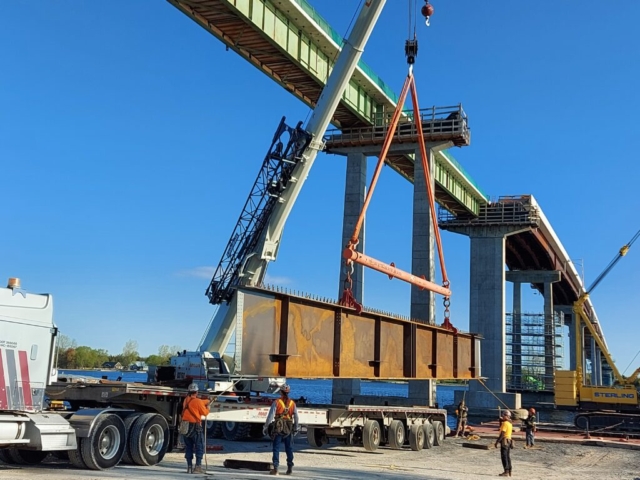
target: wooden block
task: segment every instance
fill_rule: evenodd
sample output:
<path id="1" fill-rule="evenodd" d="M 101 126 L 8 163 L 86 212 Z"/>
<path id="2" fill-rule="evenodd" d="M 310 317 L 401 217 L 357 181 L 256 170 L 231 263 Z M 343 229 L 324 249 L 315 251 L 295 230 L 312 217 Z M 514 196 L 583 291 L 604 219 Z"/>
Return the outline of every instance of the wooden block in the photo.
<path id="1" fill-rule="evenodd" d="M 490 450 L 495 448 L 494 445 L 481 444 L 475 443 L 468 443 L 466 442 L 462 444 L 462 447 L 471 448 L 477 449 Z"/>
<path id="2" fill-rule="evenodd" d="M 244 460 L 226 459 L 224 462 L 224 467 L 232 469 L 247 469 L 257 471 L 269 471 L 273 466 L 271 462 L 254 461 Z"/>

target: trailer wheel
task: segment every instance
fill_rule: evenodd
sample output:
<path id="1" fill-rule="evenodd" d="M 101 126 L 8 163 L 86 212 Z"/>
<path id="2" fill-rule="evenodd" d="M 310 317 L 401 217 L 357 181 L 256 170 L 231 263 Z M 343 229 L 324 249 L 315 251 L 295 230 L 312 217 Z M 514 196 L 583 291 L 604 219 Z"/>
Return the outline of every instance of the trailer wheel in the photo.
<path id="1" fill-rule="evenodd" d="M 424 448 L 429 449 L 433 447 L 435 439 L 435 432 L 433 424 L 429 421 L 425 423 L 424 422 L 423 427 L 425 435 Z"/>
<path id="2" fill-rule="evenodd" d="M 423 449 L 425 441 L 425 432 L 423 426 L 419 424 L 414 424 L 410 426 L 409 436 L 409 440 L 410 446 L 413 451 L 419 451 Z"/>
<path id="3" fill-rule="evenodd" d="M 223 431 L 222 422 L 214 421 L 206 421 L 207 431 L 207 438 L 215 439 L 219 439 L 223 438 Z M 260 425 L 260 433 L 262 433 L 262 425 Z"/>
<path id="4" fill-rule="evenodd" d="M 151 413 L 147 413 L 142 415 L 136 420 L 132 426 L 129 444 L 132 459 L 136 465 L 147 466 L 155 465 L 161 461 L 164 457 L 171 439 L 170 431 L 166 420 L 162 415 Z"/>
<path id="5" fill-rule="evenodd" d="M 44 451 L 26 450 L 19 449 L 15 448 L 9 448 L 8 451 L 9 456 L 11 457 L 15 464 L 26 465 L 35 465 L 40 463 L 47 457 L 49 452 Z"/>
<path id="6" fill-rule="evenodd" d="M 328 439 L 324 430 L 320 428 L 307 427 L 307 440 L 310 446 L 314 448 L 320 448 L 324 445 L 328 443 Z"/>
<path id="7" fill-rule="evenodd" d="M 388 428 L 388 439 L 390 447 L 397 450 L 401 449 L 405 442 L 405 430 L 404 426 L 402 422 L 398 420 L 393 420 L 390 424 Z"/>
<path id="8" fill-rule="evenodd" d="M 68 453 L 70 463 L 75 467 L 81 469 L 88 469 L 82 457 L 81 450 L 81 444 L 86 439 L 82 438 L 77 438 L 77 448 L 73 450 L 69 450 Z"/>
<path id="9" fill-rule="evenodd" d="M 443 423 L 440 421 L 433 421 L 433 426 L 435 435 L 434 436 L 434 440 L 433 444 L 436 446 L 440 446 L 443 445 L 445 438 L 445 431 Z"/>
<path id="10" fill-rule="evenodd" d="M 9 454 L 9 449 L 7 448 L 0 448 L 0 461 L 4 462 L 6 464 L 15 464 L 15 462 Z"/>
<path id="11" fill-rule="evenodd" d="M 112 414 L 100 415 L 96 420 L 91 430 L 90 437 L 83 439 L 81 443 L 81 451 L 84 462 L 89 469 L 96 470 L 102 470 L 111 468 L 118 464 L 122 458 L 124 452 L 126 441 L 126 432 L 124 422 L 118 415 Z"/>
<path id="12" fill-rule="evenodd" d="M 126 437 L 125 448 L 121 463 L 128 464 L 134 464 L 131 454 L 131 428 L 133 424 L 143 413 L 135 413 L 128 416 L 124 419 L 125 428 L 126 432 Z"/>
<path id="13" fill-rule="evenodd" d="M 222 422 L 222 430 L 224 438 L 231 441 L 236 441 L 245 439 L 249 434 L 251 427 L 251 423 L 237 422 Z"/>
<path id="14" fill-rule="evenodd" d="M 369 420 L 365 421 L 363 429 L 363 443 L 365 450 L 370 451 L 375 451 L 380 444 L 381 438 L 381 432 L 380 425 L 376 420 Z"/>

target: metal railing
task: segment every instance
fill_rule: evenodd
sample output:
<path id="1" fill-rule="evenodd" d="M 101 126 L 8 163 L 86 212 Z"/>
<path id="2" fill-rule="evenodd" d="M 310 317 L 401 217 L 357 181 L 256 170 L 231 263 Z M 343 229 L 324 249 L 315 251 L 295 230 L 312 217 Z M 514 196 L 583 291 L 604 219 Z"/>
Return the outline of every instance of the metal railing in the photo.
<path id="1" fill-rule="evenodd" d="M 468 142 L 470 135 L 467 116 L 461 105 L 445 107 L 431 107 L 419 110 L 423 135 L 428 138 L 443 138 L 462 137 Z M 373 126 L 365 126 L 345 128 L 341 130 L 337 129 L 328 130 L 325 136 L 325 141 L 329 143 L 355 144 L 368 143 L 380 143 L 387 134 L 393 112 L 378 112 L 372 118 Z M 393 137 L 395 142 L 409 139 L 416 140 L 419 132 L 414 122 L 413 111 L 407 111 L 399 123 Z"/>
<path id="2" fill-rule="evenodd" d="M 481 206 L 477 217 L 473 218 L 458 218 L 451 213 L 444 209 L 440 208 L 438 214 L 438 219 L 439 223 L 449 225 L 527 225 L 536 226 L 541 218 L 538 206 L 532 204 L 530 195 L 523 196 L 510 196 L 500 197 L 498 201 Z"/>

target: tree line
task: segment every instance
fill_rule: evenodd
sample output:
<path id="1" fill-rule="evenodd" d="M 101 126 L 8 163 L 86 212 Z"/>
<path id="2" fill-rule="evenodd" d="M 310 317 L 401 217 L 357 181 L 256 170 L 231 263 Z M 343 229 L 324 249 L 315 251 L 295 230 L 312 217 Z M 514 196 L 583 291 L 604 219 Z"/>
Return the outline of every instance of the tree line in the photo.
<path id="1" fill-rule="evenodd" d="M 137 341 L 133 340 L 128 340 L 125 344 L 121 353 L 115 354 L 110 354 L 106 349 L 95 349 L 88 346 L 78 346 L 76 340 L 64 335 L 58 335 L 57 366 L 61 369 L 92 368 L 100 368 L 106 362 L 115 362 L 120 363 L 123 368 L 128 367 L 136 362 L 143 362 L 149 366 L 154 366 L 168 364 L 170 357 L 177 354 L 178 351 L 182 351 L 181 346 L 175 346 L 161 345 L 158 349 L 158 353 L 143 357 L 139 354 Z"/>

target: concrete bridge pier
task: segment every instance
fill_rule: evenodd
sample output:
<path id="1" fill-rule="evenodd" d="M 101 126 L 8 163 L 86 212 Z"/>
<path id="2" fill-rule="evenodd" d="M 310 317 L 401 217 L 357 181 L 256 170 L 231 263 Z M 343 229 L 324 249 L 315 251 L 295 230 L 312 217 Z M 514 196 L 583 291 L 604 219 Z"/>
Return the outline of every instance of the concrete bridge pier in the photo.
<path id="1" fill-rule="evenodd" d="M 561 312 L 564 316 L 564 323 L 568 328 L 568 352 L 569 364 L 568 369 L 575 371 L 576 369 L 576 354 L 575 335 L 573 313 L 573 307 L 570 305 L 555 305 L 553 309 L 557 312 Z"/>
<path id="2" fill-rule="evenodd" d="M 418 275 L 423 274 L 430 281 L 435 282 L 435 237 L 433 219 L 431 213 L 420 148 L 416 144 L 415 149 L 413 204 L 412 248 L 412 259 L 411 272 Z M 412 284 L 410 317 L 435 326 L 436 308 L 436 296 L 432 291 L 422 290 Z M 437 403 L 436 388 L 436 382 L 432 380 L 415 380 L 409 382 L 409 399 L 412 404 L 433 406 Z M 451 142 L 441 142 L 439 143 L 427 143 L 426 148 L 428 157 L 426 162 L 430 170 L 431 186 L 432 191 L 435 191 L 435 168 L 434 153 L 452 146 Z"/>
<path id="3" fill-rule="evenodd" d="M 367 156 L 362 151 L 353 151 L 347 154 L 347 160 L 343 222 L 342 241 L 341 247 L 344 248 L 348 244 L 363 206 L 366 192 L 367 170 Z M 349 403 L 353 399 L 361 394 L 361 388 L 360 379 L 334 379 L 332 390 L 332 403 Z M 355 298 L 360 304 L 364 303 L 364 267 L 354 262 L 352 276 L 352 291 Z M 340 255 L 340 279 L 337 298 L 341 298 L 344 289 L 347 272 L 345 268 L 344 259 Z M 360 232 L 359 239 L 360 251 L 364 251 L 366 221 Z"/>
<path id="4" fill-rule="evenodd" d="M 546 391 L 553 391 L 554 387 L 555 355 L 555 323 L 552 284 L 561 281 L 561 271 L 553 271 L 523 270 L 525 271 L 512 271 L 506 272 L 506 280 L 514 283 L 513 312 L 513 325 L 512 352 L 513 366 L 512 374 L 515 379 L 521 379 L 522 372 L 521 367 L 521 287 L 522 283 L 531 284 L 542 284 L 544 293 L 544 346 L 545 373 L 544 382 Z"/>
<path id="5" fill-rule="evenodd" d="M 496 409 L 497 407 L 514 409 L 521 408 L 521 395 L 506 392 L 506 368 L 505 364 L 506 344 L 505 319 L 505 245 L 507 236 L 529 230 L 529 226 L 515 225 L 450 225 L 446 229 L 470 236 L 470 313 L 469 330 L 483 336 L 481 354 L 482 376 L 486 378 L 484 385 L 479 382 L 471 382 L 465 399 L 471 409 Z"/>

